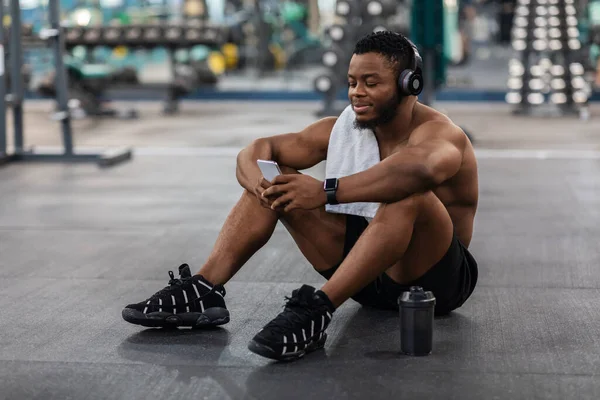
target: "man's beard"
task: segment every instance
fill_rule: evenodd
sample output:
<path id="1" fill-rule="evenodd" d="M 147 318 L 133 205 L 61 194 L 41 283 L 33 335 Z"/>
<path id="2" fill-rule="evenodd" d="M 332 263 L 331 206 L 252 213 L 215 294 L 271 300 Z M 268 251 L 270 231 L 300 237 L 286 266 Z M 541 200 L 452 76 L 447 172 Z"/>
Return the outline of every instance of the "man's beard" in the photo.
<path id="1" fill-rule="evenodd" d="M 395 118 L 397 114 L 397 110 L 399 103 L 399 99 L 398 95 L 394 95 L 391 99 L 378 108 L 379 112 L 379 116 L 371 120 L 367 121 L 359 121 L 355 119 L 354 123 L 354 127 L 361 130 L 366 129 L 374 130 L 379 126 L 387 124 Z"/>

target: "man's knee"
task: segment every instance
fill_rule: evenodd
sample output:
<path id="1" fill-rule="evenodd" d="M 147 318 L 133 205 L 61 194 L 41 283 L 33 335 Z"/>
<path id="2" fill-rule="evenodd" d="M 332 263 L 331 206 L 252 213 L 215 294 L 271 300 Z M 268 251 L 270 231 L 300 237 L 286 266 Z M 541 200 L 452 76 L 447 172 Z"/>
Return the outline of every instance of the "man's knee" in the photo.
<path id="1" fill-rule="evenodd" d="M 284 165 L 280 165 L 279 167 L 282 173 L 282 174 L 286 175 L 293 174 L 301 174 L 298 170 Z"/>
<path id="2" fill-rule="evenodd" d="M 446 208 L 434 192 L 430 191 L 424 193 L 416 194 L 397 202 L 382 204 L 373 222 L 376 222 L 381 225 L 387 227 L 390 232 L 399 230 L 403 232 L 413 232 L 416 227 L 422 227 L 435 226 L 442 230 L 446 230 L 446 227 L 452 227 L 452 221 Z"/>
<path id="3" fill-rule="evenodd" d="M 343 258 L 344 242 L 346 234 L 346 217 L 342 214 L 338 214 L 328 213 L 324 207 L 312 210 L 307 210 L 297 209 L 287 213 L 283 212 L 278 215 L 280 221 L 290 234 L 305 257 L 316 271 L 324 271 L 329 269 L 340 262 Z"/>
<path id="4" fill-rule="evenodd" d="M 388 220 L 389 217 L 395 216 L 402 217 L 403 219 L 412 217 L 416 218 L 429 201 L 430 203 L 436 195 L 430 191 L 429 192 L 414 194 L 399 201 L 381 204 L 375 218 L 383 221 Z"/>

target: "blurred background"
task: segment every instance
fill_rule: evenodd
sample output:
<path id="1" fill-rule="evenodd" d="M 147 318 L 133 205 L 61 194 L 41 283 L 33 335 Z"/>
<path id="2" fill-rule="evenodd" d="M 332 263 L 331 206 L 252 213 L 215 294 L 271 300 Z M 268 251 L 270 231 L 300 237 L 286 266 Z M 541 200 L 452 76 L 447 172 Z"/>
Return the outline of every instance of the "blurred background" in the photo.
<path id="1" fill-rule="evenodd" d="M 345 69 L 354 44 L 359 37 L 371 31 L 388 29 L 404 33 L 413 39 L 425 54 L 432 48 L 430 79 L 437 99 L 451 101 L 475 101 L 480 100 L 518 103 L 520 99 L 509 97 L 511 61 L 523 65 L 524 56 L 515 53 L 540 52 L 541 65 L 557 62 L 550 56 L 533 48 L 537 28 L 544 28 L 546 37 L 553 24 L 539 25 L 530 17 L 525 24 L 515 24 L 536 2 L 512 0 L 179 0 L 59 0 L 61 24 L 66 27 L 64 55 L 69 78 L 69 98 L 80 101 L 70 103 L 72 109 L 79 104 L 86 115 L 98 113 L 98 98 L 127 99 L 226 99 L 324 100 L 345 97 Z M 577 69 L 588 84 L 585 99 L 593 99 L 600 82 L 598 71 L 600 35 L 593 34 L 600 23 L 600 0 L 547 0 L 538 4 L 557 5 L 559 22 L 556 26 L 566 38 L 576 39 L 580 44 L 568 48 L 569 64 L 577 63 Z M 52 98 L 55 94 L 55 64 L 52 51 L 46 40 L 38 40 L 41 32 L 49 26 L 49 0 L 20 0 L 23 45 L 23 71 L 26 98 Z M 199 27 L 196 39 L 177 45 L 172 39 L 187 34 L 167 29 L 177 27 Z M 5 0 L 4 26 L 7 30 L 11 26 L 10 1 Z M 516 42 L 515 29 L 522 29 L 527 49 Z M 111 27 L 120 27 L 110 41 L 104 34 Z M 165 104 L 165 112 L 175 112 L 177 103 Z M 324 103 L 323 113 L 336 113 Z M 574 14 L 564 10 L 564 6 L 573 8 Z M 546 10 L 545 20 L 551 17 L 551 11 Z M 573 15 L 574 25 L 566 20 Z"/>
<path id="2" fill-rule="evenodd" d="M 74 133 L 78 143 L 103 146 L 114 143 L 138 147 L 146 145 L 206 145 L 196 136 L 198 128 L 220 132 L 220 145 L 243 147 L 253 137 L 298 130 L 323 115 L 338 115 L 347 102 L 346 72 L 356 40 L 373 31 L 390 30 L 406 34 L 417 46 L 424 60 L 425 87 L 418 100 L 449 114 L 465 130 L 475 144 L 483 148 L 571 147 L 581 139 L 586 145 L 594 143 L 591 124 L 570 125 L 573 118 L 586 122 L 594 117 L 594 104 L 600 97 L 600 0 L 144 0 L 1 0 L 4 80 L 0 80 L 0 96 L 5 98 L 0 115 L 0 154 L 22 153 L 27 145 L 61 145 L 71 154 Z M 211 122 L 214 115 L 205 102 L 240 102 L 251 105 L 260 100 L 279 103 L 275 108 L 260 110 L 271 116 L 255 121 L 235 107 L 213 107 L 238 118 L 239 129 L 248 131 L 238 138 L 235 129 Z M 182 141 L 169 141 L 170 135 L 156 135 L 157 142 L 129 132 L 155 130 L 176 132 Z M 294 123 L 274 123 L 273 115 L 286 113 Z M 564 126 L 554 122 L 545 124 L 537 118 L 563 117 Z M 167 116 L 179 116 L 178 126 Z M 185 114 L 189 118 L 189 128 L 183 126 Z"/>

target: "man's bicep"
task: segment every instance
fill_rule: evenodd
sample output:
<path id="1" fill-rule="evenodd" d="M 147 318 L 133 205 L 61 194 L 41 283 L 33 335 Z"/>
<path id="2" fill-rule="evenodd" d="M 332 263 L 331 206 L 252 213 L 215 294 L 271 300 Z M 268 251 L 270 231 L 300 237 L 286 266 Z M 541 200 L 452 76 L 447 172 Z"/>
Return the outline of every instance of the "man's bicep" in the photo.
<path id="1" fill-rule="evenodd" d="M 332 128 L 337 118 L 325 118 L 312 124 L 300 132 L 275 136 L 271 138 L 274 158 L 278 163 L 298 170 L 306 169 L 311 167 L 326 159 L 329 140 Z"/>

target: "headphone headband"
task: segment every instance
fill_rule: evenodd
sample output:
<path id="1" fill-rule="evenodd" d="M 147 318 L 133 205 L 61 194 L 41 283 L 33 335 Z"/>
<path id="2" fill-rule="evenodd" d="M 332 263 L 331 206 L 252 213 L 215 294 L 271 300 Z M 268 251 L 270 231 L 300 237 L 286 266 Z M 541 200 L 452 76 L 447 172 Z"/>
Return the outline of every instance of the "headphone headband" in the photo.
<path id="1" fill-rule="evenodd" d="M 422 73 L 423 64 L 422 59 L 419 52 L 417 47 L 412 41 L 407 38 L 406 39 L 411 46 L 413 50 L 412 65 L 412 70 L 416 72 Z"/>

